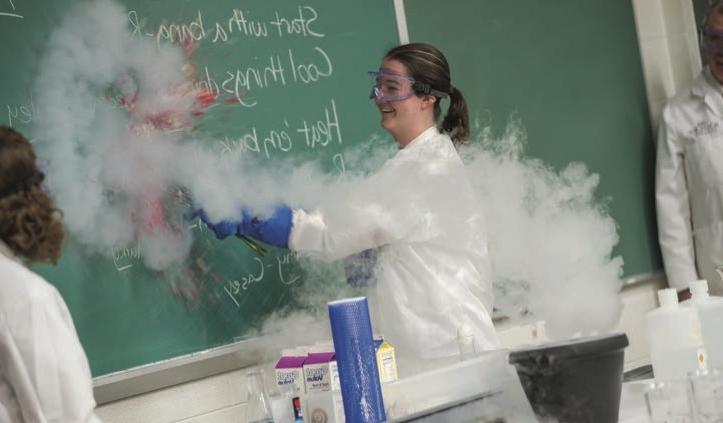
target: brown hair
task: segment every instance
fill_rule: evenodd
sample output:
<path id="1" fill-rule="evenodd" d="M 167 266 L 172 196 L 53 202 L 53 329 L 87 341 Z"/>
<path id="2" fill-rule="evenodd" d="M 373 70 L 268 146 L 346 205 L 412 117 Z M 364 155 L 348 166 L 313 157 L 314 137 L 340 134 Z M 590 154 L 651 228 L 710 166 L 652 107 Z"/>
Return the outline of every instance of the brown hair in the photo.
<path id="1" fill-rule="evenodd" d="M 59 257 L 64 235 L 61 221 L 50 197 L 40 186 L 44 175 L 38 170 L 36 156 L 29 141 L 14 129 L 0 125 L 0 239 L 12 249 L 15 254 L 32 262 L 40 262 L 49 261 L 55 264 Z"/>
<path id="2" fill-rule="evenodd" d="M 410 43 L 397 46 L 387 52 L 383 59 L 390 59 L 397 60 L 405 65 L 414 80 L 428 86 L 431 92 L 437 99 L 434 106 L 434 116 L 437 121 L 441 113 L 440 98 L 434 91 L 450 95 L 450 105 L 439 129 L 443 132 L 447 133 L 456 144 L 464 143 L 469 136 L 469 121 L 467 104 L 460 90 L 453 86 L 451 82 L 450 68 L 446 58 L 441 51 L 431 45 L 423 43 Z"/>

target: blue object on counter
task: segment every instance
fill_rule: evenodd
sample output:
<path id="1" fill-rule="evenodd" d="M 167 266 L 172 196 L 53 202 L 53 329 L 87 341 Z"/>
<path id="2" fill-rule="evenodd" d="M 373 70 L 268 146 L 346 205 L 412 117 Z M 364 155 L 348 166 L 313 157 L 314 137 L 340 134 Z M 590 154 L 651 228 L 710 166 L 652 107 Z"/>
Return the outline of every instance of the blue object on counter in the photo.
<path id="1" fill-rule="evenodd" d="M 346 421 L 348 423 L 378 423 L 386 421 L 380 381 L 378 375 L 372 331 L 367 300 L 365 296 L 328 303 L 328 308 L 332 334 L 338 368 Z"/>

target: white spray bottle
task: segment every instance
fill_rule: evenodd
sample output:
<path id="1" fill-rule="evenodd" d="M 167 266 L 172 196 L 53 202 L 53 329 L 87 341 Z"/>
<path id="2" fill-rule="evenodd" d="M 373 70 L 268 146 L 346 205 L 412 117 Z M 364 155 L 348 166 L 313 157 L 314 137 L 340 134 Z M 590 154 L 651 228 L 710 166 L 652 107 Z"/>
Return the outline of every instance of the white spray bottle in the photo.
<path id="1" fill-rule="evenodd" d="M 711 296 L 708 293 L 708 284 L 706 280 L 697 280 L 689 284 L 690 291 L 692 295 L 690 299 L 682 302 L 681 306 L 693 308 L 697 311 L 700 322 L 703 341 L 708 358 L 708 366 L 711 368 L 723 368 L 723 335 L 720 334 L 723 327 L 723 297 Z"/>
<path id="2" fill-rule="evenodd" d="M 660 307 L 647 313 L 646 318 L 646 326 L 654 375 L 657 381 L 668 381 L 685 379 L 689 373 L 705 366 L 706 356 L 701 334 L 700 323 L 694 310 L 688 307 L 679 307 L 676 290 L 668 288 L 658 291 Z"/>

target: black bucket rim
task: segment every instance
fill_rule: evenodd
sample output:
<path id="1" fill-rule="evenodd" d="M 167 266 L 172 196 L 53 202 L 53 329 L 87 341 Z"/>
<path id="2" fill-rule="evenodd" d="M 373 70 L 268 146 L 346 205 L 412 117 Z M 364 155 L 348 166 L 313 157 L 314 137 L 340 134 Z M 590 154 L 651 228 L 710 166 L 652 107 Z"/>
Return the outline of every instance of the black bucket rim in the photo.
<path id="1" fill-rule="evenodd" d="M 541 353 L 547 354 L 551 354 L 560 359 L 590 355 L 598 355 L 602 353 L 616 351 L 629 346 L 629 342 L 625 333 L 610 334 L 577 338 L 543 344 L 541 345 L 531 346 L 510 350 L 509 362 L 513 364 L 519 361 L 523 361 L 535 357 L 539 357 Z"/>

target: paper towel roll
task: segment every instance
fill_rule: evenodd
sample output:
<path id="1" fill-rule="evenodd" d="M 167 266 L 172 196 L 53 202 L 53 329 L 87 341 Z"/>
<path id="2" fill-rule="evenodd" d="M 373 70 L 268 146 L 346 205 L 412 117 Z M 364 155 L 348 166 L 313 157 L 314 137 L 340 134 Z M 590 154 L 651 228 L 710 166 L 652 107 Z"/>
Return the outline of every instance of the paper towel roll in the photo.
<path id="1" fill-rule="evenodd" d="M 386 421 L 381 388 L 376 362 L 371 324 L 367 300 L 364 296 L 327 303 L 342 393 L 346 423 L 377 423 Z"/>

